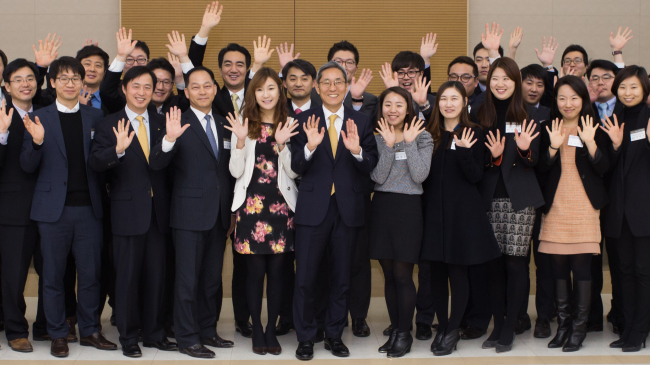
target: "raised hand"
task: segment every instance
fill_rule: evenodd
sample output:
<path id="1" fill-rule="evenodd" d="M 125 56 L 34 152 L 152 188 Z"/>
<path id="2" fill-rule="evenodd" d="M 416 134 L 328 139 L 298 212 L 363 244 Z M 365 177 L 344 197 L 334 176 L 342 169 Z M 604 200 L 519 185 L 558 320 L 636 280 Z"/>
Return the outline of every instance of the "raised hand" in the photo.
<path id="1" fill-rule="evenodd" d="M 129 131 L 128 125 L 129 121 L 123 118 L 118 122 L 117 129 L 113 126 L 113 130 L 115 134 L 117 142 L 116 145 L 116 152 L 118 155 L 124 152 L 130 145 L 135 135 L 134 129 L 129 135 L 128 129 Z"/>
<path id="2" fill-rule="evenodd" d="M 175 106 L 166 113 L 166 134 L 164 138 L 169 142 L 174 142 L 190 127 L 189 123 L 181 127 L 181 116 L 182 114 L 180 109 Z"/>
<path id="3" fill-rule="evenodd" d="M 177 83 L 182 83 L 183 81 L 183 73 L 180 61 L 178 57 L 169 52 L 167 53 L 168 59 L 168 60 L 174 69 L 174 81 Z"/>
<path id="4" fill-rule="evenodd" d="M 510 36 L 509 47 L 511 49 L 517 49 L 520 44 L 522 40 L 523 36 L 523 30 L 521 27 L 517 26 Z"/>
<path id="5" fill-rule="evenodd" d="M 357 79 L 353 76 L 350 87 L 350 93 L 352 98 L 359 99 L 363 97 L 364 92 L 373 78 L 371 69 L 363 69 L 359 78 Z"/>
<path id="6" fill-rule="evenodd" d="M 587 87 L 589 94 L 591 103 L 594 103 L 597 99 L 599 95 L 604 89 L 605 88 L 601 88 L 597 85 L 593 85 L 595 84 L 589 82 L 587 83 Z"/>
<path id="7" fill-rule="evenodd" d="M 473 139 L 474 137 L 474 131 L 465 127 L 463 130 L 462 135 L 460 141 L 457 136 L 457 135 L 454 134 L 453 138 L 455 143 L 457 147 L 467 148 L 471 148 L 475 143 L 478 139 Z"/>
<path id="8" fill-rule="evenodd" d="M 320 133 L 318 129 L 320 117 L 317 118 L 313 115 L 308 118 L 308 120 L 303 125 L 303 129 L 307 137 L 307 143 L 306 145 L 309 150 L 312 151 L 321 143 L 324 137 L 325 133 L 325 129 L 323 126 L 320 131 Z"/>
<path id="9" fill-rule="evenodd" d="M 169 44 L 164 45 L 169 49 L 170 53 L 178 57 L 181 63 L 185 63 L 190 61 L 188 55 L 188 48 L 185 41 L 185 36 L 177 31 L 173 31 L 168 35 Z"/>
<path id="10" fill-rule="evenodd" d="M 427 33 L 422 39 L 420 50 L 420 54 L 423 58 L 427 64 L 430 63 L 430 58 L 434 56 L 437 51 L 438 43 L 436 43 L 437 33 Z"/>
<path id="11" fill-rule="evenodd" d="M 26 129 L 30 134 L 34 143 L 38 145 L 43 144 L 44 134 L 44 128 L 41 123 L 39 117 L 35 117 L 35 122 L 32 122 L 28 114 L 27 113 L 23 119 L 24 125 Z"/>
<path id="12" fill-rule="evenodd" d="M 238 145 L 240 141 L 244 141 L 247 136 L 249 131 L 248 128 L 248 118 L 245 119 L 243 124 L 239 122 L 239 116 L 234 116 L 230 112 L 226 117 L 227 121 L 229 122 L 230 126 L 224 125 L 224 129 L 225 128 L 234 133 L 238 140 Z M 242 146 L 243 149 L 243 142 Z"/>
<path id="13" fill-rule="evenodd" d="M 82 48 L 88 46 L 95 45 L 93 46 L 98 46 L 98 41 L 93 42 L 92 38 L 88 39 L 84 39 L 86 40 L 82 43 Z"/>
<path id="14" fill-rule="evenodd" d="M 88 90 L 86 85 L 85 84 L 82 88 L 81 94 L 78 100 L 80 104 L 87 105 L 90 101 L 91 96 L 92 94 Z"/>
<path id="15" fill-rule="evenodd" d="M 378 123 L 379 127 L 375 130 L 382 136 L 387 147 L 393 148 L 396 141 L 396 136 L 394 131 L 394 127 L 387 122 L 381 117 Z"/>
<path id="16" fill-rule="evenodd" d="M 592 116 L 581 117 L 582 125 L 582 129 L 579 125 L 577 128 L 578 134 L 584 143 L 587 144 L 594 142 L 596 130 L 598 129 L 598 123 L 594 124 Z"/>
<path id="17" fill-rule="evenodd" d="M 45 40 L 38 40 L 39 47 L 37 51 L 35 44 L 33 45 L 33 49 L 35 56 L 35 63 L 39 66 L 45 68 L 49 67 L 53 61 L 57 58 L 58 54 L 58 49 L 62 44 L 60 35 L 57 39 L 55 32 L 51 37 L 49 32 Z"/>
<path id="18" fill-rule="evenodd" d="M 258 40 L 253 42 L 254 50 L 254 63 L 258 68 L 253 71 L 255 71 L 263 66 L 270 59 L 272 54 L 275 50 L 271 48 L 271 38 L 267 38 L 266 34 L 262 37 L 258 37 Z"/>
<path id="19" fill-rule="evenodd" d="M 486 23 L 485 30 L 485 34 L 481 34 L 481 39 L 483 47 L 488 50 L 489 57 L 494 58 L 499 57 L 498 50 L 500 44 L 501 38 L 503 34 L 504 30 L 499 28 L 501 27 L 493 21 L 491 29 L 488 22 Z"/>
<path id="20" fill-rule="evenodd" d="M 204 38 L 208 36 L 211 29 L 218 25 L 221 19 L 222 9 L 223 11 L 223 5 L 219 6 L 219 2 L 217 0 L 207 4 L 206 10 L 203 16 L 201 27 L 199 34 L 199 36 Z"/>
<path id="21" fill-rule="evenodd" d="M 547 67 L 552 66 L 552 65 L 556 50 L 558 49 L 559 45 L 556 41 L 556 39 L 551 36 L 547 44 L 546 37 L 543 37 L 542 44 L 542 49 L 541 53 L 536 47 L 535 49 L 538 59 L 542 65 L 542 66 Z"/>
<path id="22" fill-rule="evenodd" d="M 431 82 L 430 80 L 426 85 L 423 76 L 419 78 L 416 78 L 414 82 L 410 91 L 413 99 L 419 106 L 423 106 L 427 101 L 427 95 Z"/>
<path id="23" fill-rule="evenodd" d="M 381 68 L 379 72 L 380 76 L 382 79 L 386 88 L 387 89 L 391 87 L 395 87 L 399 86 L 397 72 L 392 72 L 392 67 L 387 61 Z"/>
<path id="24" fill-rule="evenodd" d="M 619 27 L 615 38 L 613 32 L 610 33 L 609 41 L 612 51 L 621 51 L 622 49 L 629 40 L 633 38 L 632 34 L 632 30 L 630 30 L 627 26 L 621 34 L 622 27 Z"/>
<path id="25" fill-rule="evenodd" d="M 130 29 L 126 32 L 126 28 L 122 27 L 116 34 L 117 44 L 117 59 L 122 62 L 125 62 L 127 58 L 133 51 L 137 43 L 137 39 L 132 41 L 132 30 Z"/>
<path id="26" fill-rule="evenodd" d="M 536 128 L 536 125 L 532 119 L 528 124 L 524 119 L 522 127 L 522 131 L 520 134 L 515 127 L 515 139 L 518 149 L 522 151 L 528 150 L 532 141 L 539 135 L 539 132 L 533 134 Z"/>
<path id="27" fill-rule="evenodd" d="M 613 123 L 607 115 L 604 120 L 600 119 L 605 125 L 599 127 L 606 132 L 609 136 L 612 142 L 614 150 L 618 150 L 622 144 L 624 136 L 624 129 L 625 123 L 623 123 L 619 126 L 616 114 L 613 115 L 614 122 Z"/>
<path id="28" fill-rule="evenodd" d="M 1 104 L 0 111 L 0 134 L 4 134 L 7 133 L 8 129 L 9 128 L 11 124 L 14 111 L 13 107 L 12 109 L 11 107 L 7 112 L 6 99 L 3 99 Z"/>
<path id="29" fill-rule="evenodd" d="M 489 142 L 485 142 L 485 144 L 491 152 L 492 158 L 496 159 L 497 158 L 502 155 L 505 147 L 505 141 L 506 137 L 500 137 L 500 132 L 497 128 L 497 133 L 495 137 L 492 131 L 488 132 L 490 133 L 486 136 L 488 141 Z"/>
<path id="30" fill-rule="evenodd" d="M 297 120 L 289 117 L 284 125 L 280 122 L 274 134 L 275 139 L 277 144 L 283 145 L 292 137 L 298 134 L 300 131 L 295 131 L 298 126 Z"/>
<path id="31" fill-rule="evenodd" d="M 565 134 L 563 128 L 563 120 L 559 120 L 559 118 L 554 119 L 552 123 L 550 130 L 548 124 L 546 127 L 547 133 L 549 134 L 550 142 L 550 147 L 554 150 L 558 150 L 564 142 L 565 138 Z"/>
<path id="32" fill-rule="evenodd" d="M 405 122 L 403 130 L 403 135 L 405 143 L 410 143 L 414 141 L 420 133 L 421 134 L 424 130 L 424 126 L 425 120 L 414 117 L 409 126 Z"/>
<path id="33" fill-rule="evenodd" d="M 279 60 L 280 66 L 280 70 L 284 69 L 285 65 L 293 60 L 299 58 L 300 53 L 296 53 L 296 56 L 293 55 L 294 51 L 294 45 L 295 44 L 291 43 L 290 48 L 287 42 L 285 42 L 284 47 L 282 43 L 277 47 L 276 46 L 277 53 Z"/>
<path id="34" fill-rule="evenodd" d="M 343 130 L 341 130 L 341 137 L 345 146 L 352 154 L 357 155 L 361 152 L 360 141 L 356 125 L 352 119 L 349 119 L 346 121 L 347 133 Z"/>

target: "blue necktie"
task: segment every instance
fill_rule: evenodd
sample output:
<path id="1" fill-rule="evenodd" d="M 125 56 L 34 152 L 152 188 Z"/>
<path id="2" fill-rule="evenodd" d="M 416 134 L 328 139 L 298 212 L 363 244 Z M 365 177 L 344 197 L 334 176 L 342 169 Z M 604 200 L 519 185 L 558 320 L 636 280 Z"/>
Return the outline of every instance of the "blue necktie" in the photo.
<path id="1" fill-rule="evenodd" d="M 601 120 L 605 120 L 608 115 L 607 112 L 608 108 L 608 104 L 606 103 L 599 103 L 598 106 L 599 115 L 601 119 Z"/>
<path id="2" fill-rule="evenodd" d="M 210 115 L 206 115 L 204 119 L 206 120 L 206 133 L 214 154 L 217 159 L 218 159 L 218 149 L 216 140 L 213 132 L 211 127 L 210 118 L 211 120 Z"/>

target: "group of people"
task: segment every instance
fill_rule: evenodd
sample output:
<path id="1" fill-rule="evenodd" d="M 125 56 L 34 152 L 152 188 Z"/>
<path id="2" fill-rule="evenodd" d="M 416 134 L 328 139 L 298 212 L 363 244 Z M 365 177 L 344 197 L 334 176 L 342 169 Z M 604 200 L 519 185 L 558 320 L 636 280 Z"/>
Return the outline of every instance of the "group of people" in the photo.
<path id="1" fill-rule="evenodd" d="M 495 326 L 481 346 L 501 352 L 512 350 L 515 335 L 533 328 L 528 313 L 529 261 L 534 256 L 537 273 L 535 338 L 551 338 L 550 320 L 557 318 L 558 328 L 548 347 L 579 351 L 588 331 L 603 331 L 602 250 L 607 249 L 613 290 L 612 311 L 606 316 L 620 338 L 609 346 L 638 352 L 645 344 L 650 322 L 650 225 L 646 225 L 650 197 L 644 184 L 650 179 L 650 82 L 644 67 L 623 64 L 622 49 L 632 37 L 628 28 L 609 37 L 614 61 L 589 59 L 583 47 L 571 44 L 562 54 L 560 72 L 552 66 L 558 46 L 552 37 L 535 50 L 540 62 L 520 69 L 514 59 L 524 32 L 518 27 L 511 36 L 507 58 L 500 44 L 503 31 L 497 24 L 488 25 L 472 56 L 458 56 L 447 66 L 448 80 L 432 92 L 430 61 L 437 51 L 436 34 L 423 36 L 420 52 L 401 51 L 378 72 L 386 88 L 378 97 L 365 91 L 374 76 L 365 68 L 357 78 L 359 51 L 347 40 L 334 44 L 320 68 L 294 55 L 294 44 L 276 47 L 281 71 L 263 67 L 274 51 L 265 35 L 253 42 L 254 52 L 232 42 L 219 51 L 218 66 L 223 86 L 203 63 L 209 33 L 219 24 L 223 8 L 216 1 L 207 5 L 200 29 L 187 46 L 184 34 L 169 33 L 168 58 L 151 59 L 147 45 L 124 28 L 117 31 L 117 54 L 109 65 L 109 55 L 89 39 L 74 57 L 57 57 L 61 39 L 50 35 L 34 47 L 35 61 L 2 58 L 4 86 L 0 97 L 0 241 L 2 300 L 5 333 L 13 351 L 32 352 L 23 292 L 31 260 L 39 276 L 39 305 L 31 336 L 34 341 L 51 341 L 52 356 L 67 357 L 70 342 L 112 351 L 119 347 L 104 337 L 100 319 L 107 298 L 124 356 L 140 357 L 141 345 L 207 359 L 215 356 L 213 349 L 234 346 L 216 333 L 223 295 L 221 274 L 227 239 L 233 241 L 233 302 L 236 331 L 251 339 L 253 352 L 261 355 L 282 353 L 277 337 L 296 330 L 298 360 L 312 360 L 314 343 L 320 342 L 337 357 L 350 356 L 341 336 L 347 325 L 359 338 L 371 335 L 366 320 L 370 299 L 370 259 L 378 260 L 385 276 L 384 290 L 390 325 L 383 333 L 389 338 L 377 351 L 401 358 L 411 350 L 414 315 L 416 339 L 432 340 L 431 351 L 437 356 L 451 354 L 460 340 L 484 337 L 492 317 Z M 267 298 L 267 323 L 261 321 L 264 291 Z M 415 264 L 419 267 L 417 289 L 413 279 Z"/>

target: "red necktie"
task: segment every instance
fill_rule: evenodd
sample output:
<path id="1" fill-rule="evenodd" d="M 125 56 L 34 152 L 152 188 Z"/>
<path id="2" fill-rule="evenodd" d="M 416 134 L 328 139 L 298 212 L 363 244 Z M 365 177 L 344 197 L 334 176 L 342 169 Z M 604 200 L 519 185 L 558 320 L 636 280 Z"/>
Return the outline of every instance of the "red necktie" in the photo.
<path id="1" fill-rule="evenodd" d="M 299 108 L 297 108 L 296 107 L 295 112 L 296 115 L 301 113 L 303 111 Z"/>

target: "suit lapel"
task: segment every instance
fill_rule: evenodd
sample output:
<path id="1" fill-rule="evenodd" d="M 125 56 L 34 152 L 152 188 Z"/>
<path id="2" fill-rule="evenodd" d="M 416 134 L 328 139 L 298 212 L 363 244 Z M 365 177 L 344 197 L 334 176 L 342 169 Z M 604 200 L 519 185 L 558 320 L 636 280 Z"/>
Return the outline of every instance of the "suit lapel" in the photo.
<path id="1" fill-rule="evenodd" d="M 647 121 L 649 117 L 650 111 L 649 107 L 644 107 L 639 114 L 637 123 L 634 126 L 630 121 L 626 121 L 624 115 L 623 121 L 626 124 L 623 138 L 628 140 L 628 150 L 626 154 L 625 159 L 624 173 L 627 173 L 633 162 L 634 162 L 635 156 L 642 143 L 648 143 L 647 140 L 643 141 L 637 141 L 633 142 L 629 140 L 631 131 L 642 128 L 645 130 L 647 126 Z"/>
<path id="2" fill-rule="evenodd" d="M 348 91 L 346 95 L 344 100 L 343 105 L 348 108 L 352 108 L 353 107 L 352 104 L 351 94 L 348 89 Z"/>
<path id="3" fill-rule="evenodd" d="M 184 121 L 192 126 L 189 128 L 194 131 L 203 144 L 208 150 L 211 156 L 217 161 L 207 136 L 207 134 L 200 122 L 194 113 L 191 110 L 186 113 L 187 115 L 183 117 L 187 120 Z"/>
<path id="4" fill-rule="evenodd" d="M 61 124 L 56 106 L 56 104 L 52 104 L 49 108 L 48 112 L 51 114 L 51 121 L 50 129 L 63 155 L 67 160 L 67 155 L 62 131 Z M 47 119 L 46 124 L 50 119 L 50 118 Z"/>

